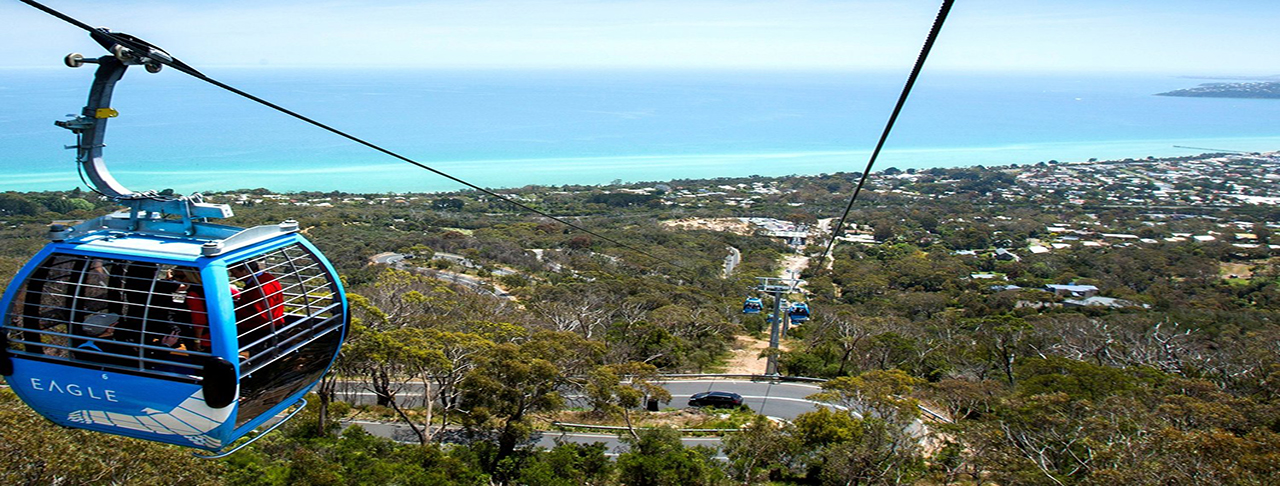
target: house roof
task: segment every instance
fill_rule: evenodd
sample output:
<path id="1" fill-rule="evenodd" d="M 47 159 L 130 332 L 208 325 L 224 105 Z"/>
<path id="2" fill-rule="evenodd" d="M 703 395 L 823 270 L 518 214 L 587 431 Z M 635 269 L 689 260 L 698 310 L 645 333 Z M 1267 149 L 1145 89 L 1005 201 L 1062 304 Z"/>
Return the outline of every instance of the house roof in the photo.
<path id="1" fill-rule="evenodd" d="M 1095 291 L 1100 290 L 1095 286 L 1091 285 L 1057 284 L 1050 284 L 1045 286 L 1051 290 L 1063 290 L 1073 292 L 1080 292 Z"/>

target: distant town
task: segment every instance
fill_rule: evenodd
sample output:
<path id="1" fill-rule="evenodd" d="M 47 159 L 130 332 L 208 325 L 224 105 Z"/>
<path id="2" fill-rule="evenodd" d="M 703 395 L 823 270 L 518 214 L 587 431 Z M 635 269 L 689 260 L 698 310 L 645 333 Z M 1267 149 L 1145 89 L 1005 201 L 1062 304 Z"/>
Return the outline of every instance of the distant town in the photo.
<path id="1" fill-rule="evenodd" d="M 1154 220 L 1216 217 L 1203 215 L 1203 210 L 1280 205 L 1280 151 L 1267 153 L 1209 154 L 1194 157 L 1129 159 L 1113 161 L 1061 162 L 1054 160 L 1025 165 L 962 169 L 886 169 L 870 179 L 866 196 L 884 202 L 890 199 L 905 203 L 946 200 L 957 197 L 992 205 L 1017 206 L 1032 205 L 1044 210 L 1082 212 L 1084 221 L 1045 225 L 1052 238 L 1028 240 L 1022 248 L 1033 254 L 1074 246 L 1101 246 L 1223 240 L 1245 250 L 1261 246 L 1253 231 L 1255 223 L 1248 221 L 1216 221 L 1216 230 L 1202 233 L 1138 231 L 1143 226 L 1155 226 Z M 740 180 L 723 179 L 601 186 L 528 187 L 517 191 L 503 190 L 504 196 L 521 201 L 547 203 L 582 195 L 592 195 L 587 201 L 620 207 L 645 204 L 656 207 L 708 210 L 757 208 L 774 213 L 779 206 L 804 210 L 808 186 L 788 182 L 787 178 L 761 178 L 753 176 Z M 429 205 L 436 209 L 461 209 L 469 198 L 482 201 L 485 197 L 470 193 L 362 195 L 350 194 L 278 194 L 257 190 L 213 195 L 240 205 L 271 204 L 320 207 L 351 205 Z M 710 225 L 727 228 L 710 228 L 706 223 L 670 221 L 667 226 L 708 229 L 726 229 L 749 234 L 752 226 L 769 235 L 799 245 L 814 232 L 826 231 L 831 218 L 817 218 L 808 224 L 767 217 L 743 217 Z M 1129 232 L 1116 231 L 1117 224 L 1106 225 L 1089 219 L 1090 212 L 1107 209 L 1138 210 L 1145 221 L 1128 225 Z M 841 240 L 858 243 L 876 243 L 871 226 L 854 224 Z M 1264 226 L 1280 230 L 1280 223 L 1268 220 Z M 1280 245 L 1270 244 L 1268 249 L 1280 251 Z"/>
<path id="2" fill-rule="evenodd" d="M 1221 153 L 1187 157 L 1075 162 L 1046 161 L 1027 165 L 926 170 L 886 168 L 871 178 L 864 193 L 864 204 L 879 207 L 922 207 L 960 203 L 971 207 L 937 214 L 937 225 L 950 230 L 932 230 L 911 235 L 882 220 L 869 220 L 855 213 L 838 238 L 842 243 L 866 245 L 905 242 L 924 246 L 962 229 L 983 233 L 973 242 L 948 242 L 959 254 L 1006 260 L 1075 249 L 1214 242 L 1261 255 L 1280 253 L 1280 241 L 1266 237 L 1280 228 L 1280 202 L 1280 152 L 1261 153 Z M 628 208 L 656 211 L 666 229 L 707 230 L 770 237 L 801 251 L 805 245 L 827 239 L 839 204 L 847 195 L 856 174 L 823 175 L 810 177 L 772 178 L 756 177 L 590 186 L 534 187 L 502 191 L 504 197 L 581 214 Z M 424 206 L 436 210 L 456 210 L 492 202 L 476 193 L 360 195 L 348 194 L 274 194 L 259 190 L 216 195 L 242 205 L 272 204 L 323 208 L 348 205 Z M 1009 211 L 1016 208 L 1034 209 L 1036 213 L 1061 215 L 1057 219 L 1025 221 Z M 1263 208 L 1262 217 L 1243 218 L 1223 217 L 1221 210 Z M 1010 230 L 1008 226 L 1031 229 Z"/>
<path id="3" fill-rule="evenodd" d="M 1280 98 L 1280 82 L 1237 82 L 1233 83 L 1207 83 L 1194 88 L 1183 89 L 1157 94 L 1161 96 L 1200 97 L 1241 98 Z"/>
<path id="4" fill-rule="evenodd" d="M 1007 175 L 1014 183 L 1000 189 L 999 197 L 1010 203 L 1031 202 L 1063 206 L 1134 206 L 1168 208 L 1218 207 L 1225 208 L 1251 204 L 1280 206 L 1280 151 L 1263 153 L 1209 154 L 1194 157 L 1127 159 L 1111 161 L 1063 162 L 1052 160 L 1033 164 L 975 168 Z M 706 202 L 749 208 L 770 198 L 784 195 L 797 190 L 784 188 L 779 179 L 751 176 L 752 182 L 723 183 L 726 179 L 697 180 L 644 184 L 616 184 L 608 186 L 565 186 L 561 188 L 533 186 L 517 191 L 501 190 L 504 195 L 519 200 L 534 201 L 548 196 L 581 193 L 629 194 L 656 196 L 667 206 L 704 206 Z M 939 199 L 982 188 L 969 184 L 974 178 L 964 169 L 908 169 L 904 171 L 890 167 L 871 179 L 868 189 L 911 199 Z M 342 193 L 324 193 L 314 197 L 302 197 L 311 193 L 277 194 L 260 188 L 253 191 L 243 190 L 211 195 L 230 199 L 239 204 L 273 202 L 284 205 L 331 207 L 337 204 L 401 204 L 437 198 L 428 194 L 365 195 Z"/>

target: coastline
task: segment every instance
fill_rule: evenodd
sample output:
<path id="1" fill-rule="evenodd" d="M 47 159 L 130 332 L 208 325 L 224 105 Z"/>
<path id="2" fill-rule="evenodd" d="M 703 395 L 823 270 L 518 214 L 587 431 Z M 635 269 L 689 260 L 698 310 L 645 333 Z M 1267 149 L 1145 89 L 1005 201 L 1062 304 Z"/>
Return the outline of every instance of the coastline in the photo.
<path id="1" fill-rule="evenodd" d="M 619 180 L 625 183 L 760 175 L 768 177 L 862 172 L 871 150 L 787 152 L 736 154 L 646 155 L 595 157 L 565 157 L 423 162 L 427 165 L 486 188 L 495 189 L 513 188 L 529 185 L 606 185 Z M 171 188 L 180 193 L 222 191 L 263 187 L 279 192 L 338 191 L 353 193 L 425 193 L 448 192 L 465 189 L 461 185 L 407 164 L 382 162 L 363 165 L 343 165 L 213 170 L 192 169 L 182 176 L 190 182 L 173 184 L 173 171 L 111 170 L 127 187 L 143 190 Z M 1100 163 L 1135 159 L 1197 156 L 1218 151 L 1271 153 L 1280 151 L 1280 137 L 1090 142 L 1061 142 L 990 147 L 930 148 L 886 148 L 881 154 L 873 170 L 947 168 L 982 166 L 1026 165 L 1053 160 L 1065 163 L 1080 163 L 1095 159 Z M 0 191 L 37 191 L 66 190 L 82 185 L 68 163 L 62 171 L 7 175 L 0 184 Z"/>

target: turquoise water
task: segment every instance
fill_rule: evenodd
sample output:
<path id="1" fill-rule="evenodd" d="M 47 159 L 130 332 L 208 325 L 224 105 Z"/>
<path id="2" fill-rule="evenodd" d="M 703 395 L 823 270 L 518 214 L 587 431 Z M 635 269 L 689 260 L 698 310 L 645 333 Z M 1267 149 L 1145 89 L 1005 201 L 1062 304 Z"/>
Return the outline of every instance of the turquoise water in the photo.
<path id="1" fill-rule="evenodd" d="M 320 71 L 206 70 L 206 74 L 483 187 L 507 187 L 740 176 L 861 172 L 902 86 L 905 73 L 579 72 Z M 926 73 L 919 82 L 876 166 L 914 168 L 1182 155 L 1204 152 L 1174 145 L 1245 151 L 1280 150 L 1280 101 L 1158 97 L 1154 93 L 1193 86 L 1201 81 L 1165 76 L 1045 75 Z M 135 190 L 173 188 L 181 192 L 243 188 L 369 192 L 447 191 L 462 186 L 167 69 L 157 76 L 133 69 L 118 86 L 113 105 L 122 115 L 110 122 L 105 155 L 116 178 Z M 74 170 L 71 133 L 51 125 L 64 114 L 80 111 L 92 71 L 65 69 L 0 71 L 0 190 L 68 189 L 80 184 Z"/>

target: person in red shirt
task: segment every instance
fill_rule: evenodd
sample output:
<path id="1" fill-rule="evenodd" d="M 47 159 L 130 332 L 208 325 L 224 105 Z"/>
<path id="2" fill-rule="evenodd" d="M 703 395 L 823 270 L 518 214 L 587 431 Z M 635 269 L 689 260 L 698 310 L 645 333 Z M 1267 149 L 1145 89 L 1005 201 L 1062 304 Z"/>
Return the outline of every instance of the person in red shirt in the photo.
<path id="1" fill-rule="evenodd" d="M 175 269 L 174 274 L 174 279 L 182 284 L 183 302 L 186 312 L 186 321 L 191 324 L 190 332 L 184 333 L 189 335 L 190 341 L 181 344 L 180 348 L 208 353 L 210 346 L 210 339 L 207 310 L 203 291 L 198 275 L 194 270 L 186 269 Z M 163 344 L 170 347 L 180 347 L 177 343 L 168 341 L 173 338 L 167 337 Z"/>
<path id="2" fill-rule="evenodd" d="M 235 282 L 241 282 L 244 286 L 235 304 L 237 331 L 240 337 L 240 347 L 242 352 L 263 338 L 273 334 L 283 327 L 284 305 L 284 297 L 281 285 L 273 275 L 263 270 L 257 261 L 248 261 L 233 266 L 228 270 Z M 264 343 L 253 347 L 262 347 Z"/>

